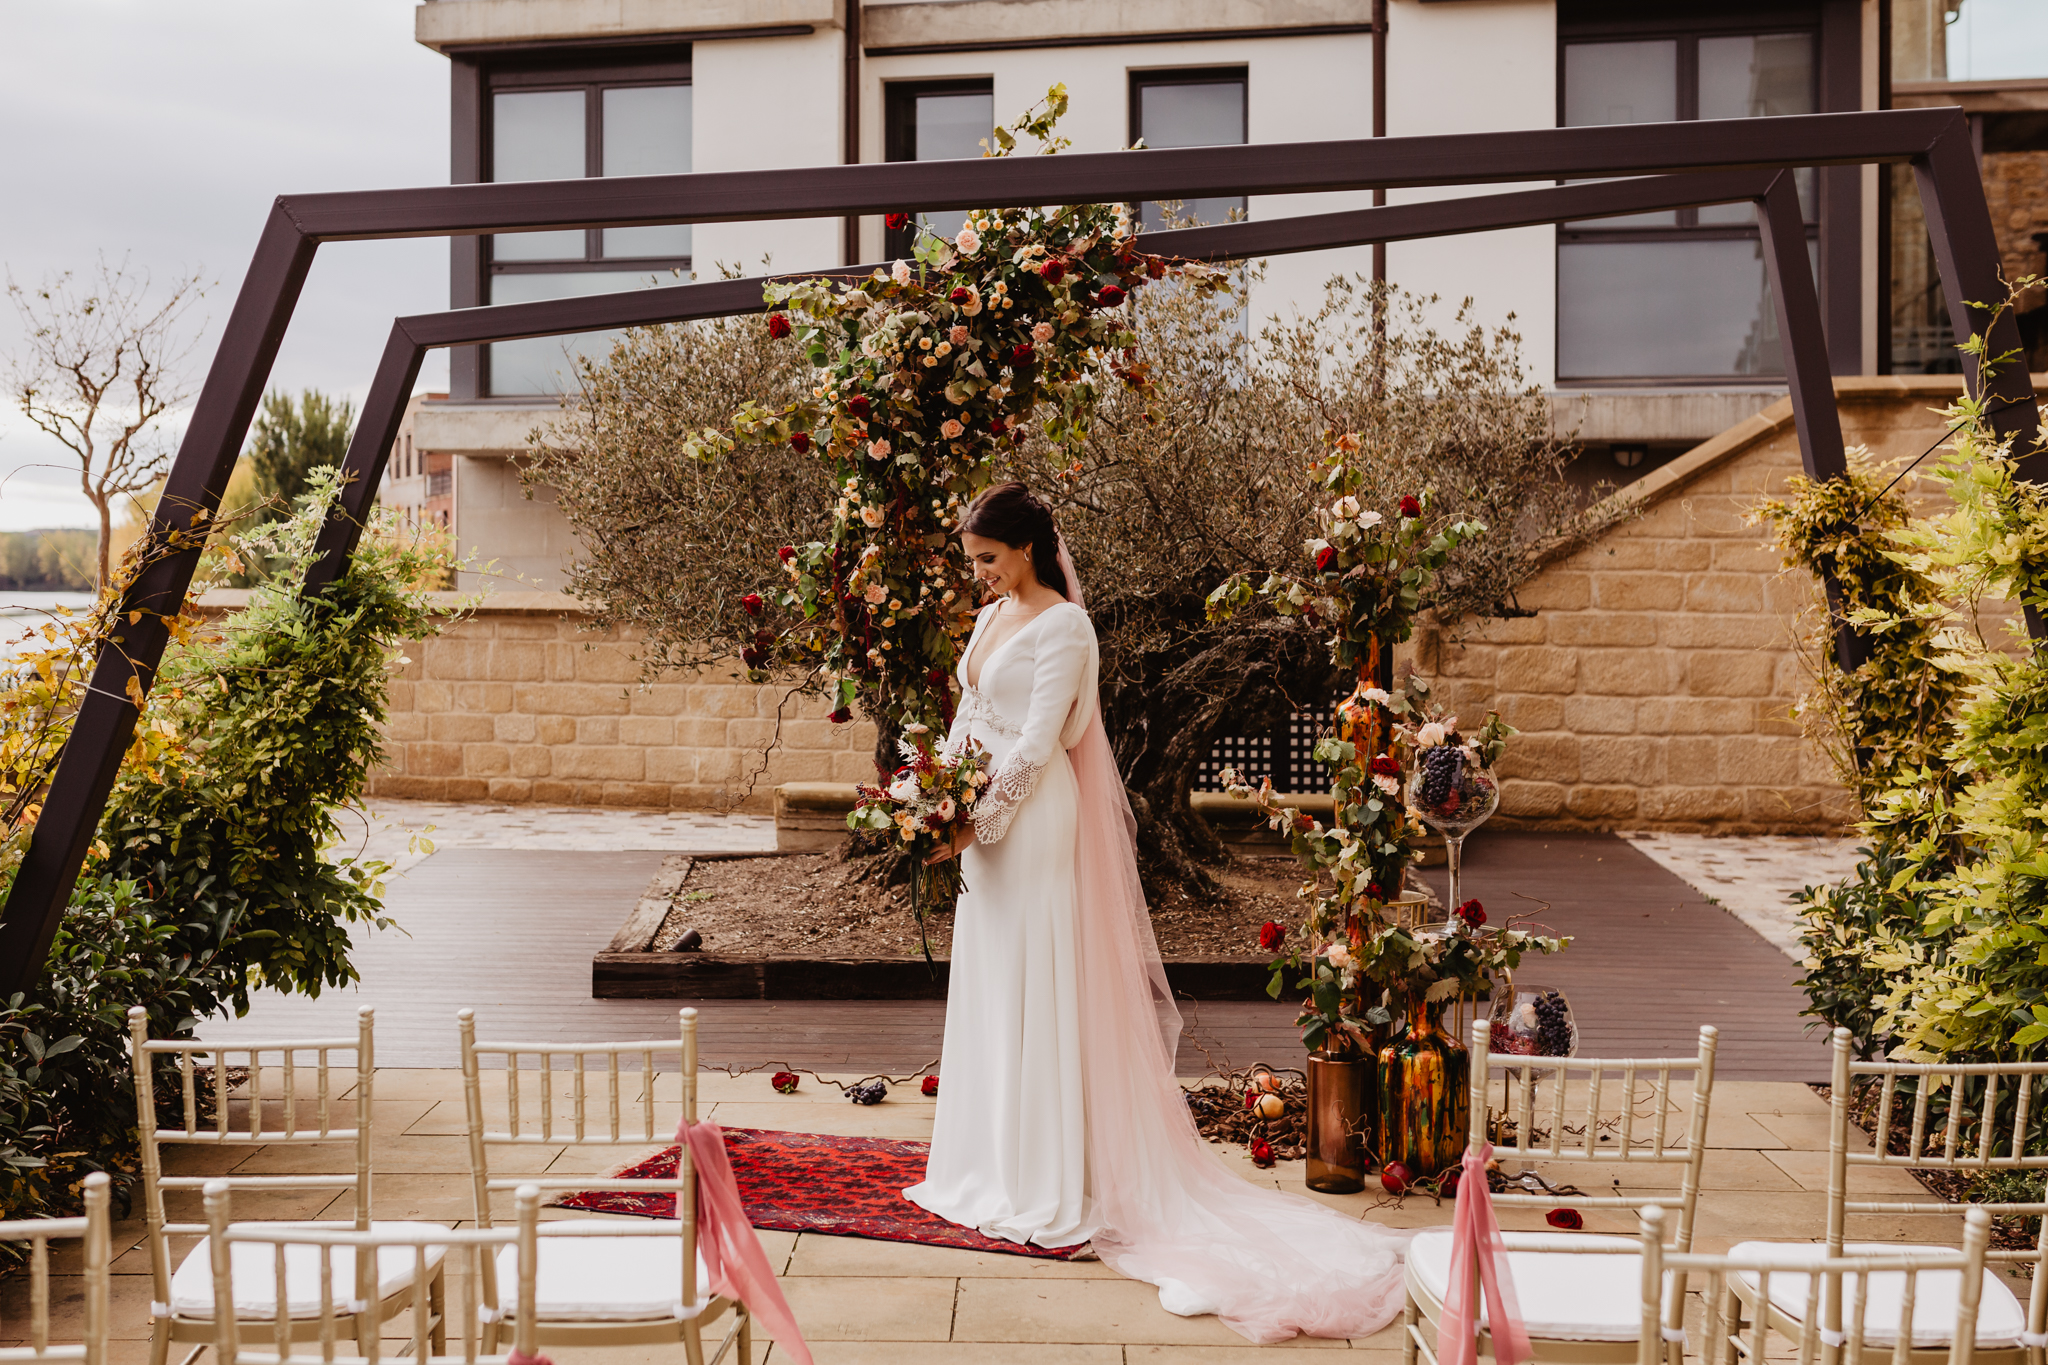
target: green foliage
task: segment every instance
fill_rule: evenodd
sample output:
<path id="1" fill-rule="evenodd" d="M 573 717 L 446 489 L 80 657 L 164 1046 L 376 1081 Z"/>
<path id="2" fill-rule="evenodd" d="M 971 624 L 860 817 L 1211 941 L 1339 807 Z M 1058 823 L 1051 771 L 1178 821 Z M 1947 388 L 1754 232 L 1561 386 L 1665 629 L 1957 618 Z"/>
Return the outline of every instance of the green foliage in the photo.
<path id="1" fill-rule="evenodd" d="M 206 1016 L 244 1010 L 259 985 L 313 995 L 356 979 L 348 957 L 350 924 L 388 925 L 378 899 L 387 865 L 337 855 L 336 809 L 359 801 L 368 772 L 380 760 L 387 677 L 397 649 L 440 628 L 426 593 L 448 568 L 438 540 L 407 541 L 381 525 L 367 535 L 348 572 L 323 595 L 299 595 L 317 532 L 340 485 L 334 471 L 315 470 L 292 518 L 237 541 L 238 550 L 281 566 L 217 632 L 183 616 L 155 686 L 42 975 L 33 988 L 0 1007 L 0 1218 L 64 1206 L 88 1169 L 124 1171 L 131 1165 L 133 1114 L 125 1012 L 137 1004 L 148 1010 L 152 1036 L 186 1035 Z M 0 703 L 20 693 L 36 704 L 0 709 L 0 723 L 51 728 L 45 710 L 75 705 L 76 691 L 49 682 L 77 676 L 83 659 L 120 629 L 120 619 L 102 611 L 53 647 L 75 655 L 65 668 L 43 659 L 0 686 Z M 18 847 L 37 809 L 26 804 L 7 846 Z M 13 863 L 0 860 L 0 895 L 11 885 Z"/>
<path id="2" fill-rule="evenodd" d="M 46 592 L 91 592 L 93 587 L 97 536 L 93 530 L 65 528 L 0 533 L 0 590 Z"/>
<path id="3" fill-rule="evenodd" d="M 2007 1060 L 2039 1056 L 2048 1032 L 2048 657 L 2016 627 L 2008 649 L 1987 641 L 1982 621 L 1999 602 L 2037 609 L 2048 602 L 2048 491 L 2018 477 L 2017 464 L 2041 439 L 2000 438 L 1990 427 L 1988 401 L 1967 397 L 1945 412 L 1953 438 L 1933 471 L 1949 498 L 1940 514 L 1914 518 L 1863 470 L 1832 487 L 1799 486 L 1791 499 L 1758 509 L 1776 526 L 1791 563 L 1834 570 L 1843 586 L 1840 611 L 1872 643 L 1872 660 L 1850 673 L 1838 668 L 1823 636 L 1815 642 L 1816 682 L 1803 714 L 1833 745 L 1862 798 L 1871 845 L 1851 881 L 1801 893 L 1810 1013 L 1852 1031 L 1860 1048 L 1912 1059 Z M 2012 360 L 1986 357 L 1987 371 Z"/>
<path id="4" fill-rule="evenodd" d="M 274 522 L 291 518 L 301 498 L 312 490 L 315 470 L 341 466 L 356 415 L 349 399 L 336 400 L 316 389 L 306 389 L 296 402 L 282 391 L 267 394 L 254 421 L 244 455 L 250 464 L 257 495 L 266 502 L 259 512 L 260 520 Z"/>

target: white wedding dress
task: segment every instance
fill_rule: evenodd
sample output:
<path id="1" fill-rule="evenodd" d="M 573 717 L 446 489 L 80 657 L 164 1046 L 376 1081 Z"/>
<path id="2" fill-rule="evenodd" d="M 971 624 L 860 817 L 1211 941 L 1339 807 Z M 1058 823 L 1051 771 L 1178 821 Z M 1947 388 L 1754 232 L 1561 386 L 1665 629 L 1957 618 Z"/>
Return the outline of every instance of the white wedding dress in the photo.
<path id="1" fill-rule="evenodd" d="M 976 739 L 992 753 L 992 780 L 973 810 L 977 840 L 965 850 L 954 930 L 940 1089 L 926 1179 L 904 1195 L 944 1219 L 1011 1241 L 1058 1248 L 1086 1241 L 1118 1273 L 1159 1286 L 1162 1306 L 1182 1315 L 1215 1314 L 1240 1335 L 1264 1343 L 1304 1334 L 1358 1339 L 1388 1324 L 1404 1304 L 1401 1257 L 1409 1235 L 1352 1218 L 1315 1202 L 1241 1179 L 1198 1134 L 1173 1070 L 1181 1020 L 1167 988 L 1135 864 L 1134 821 L 1098 714 L 1097 641 L 1077 589 L 979 658 L 976 650 L 1000 605 L 984 609 L 961 660 L 962 698 L 948 743 Z M 1079 582 L 1062 550 L 1070 585 Z"/>

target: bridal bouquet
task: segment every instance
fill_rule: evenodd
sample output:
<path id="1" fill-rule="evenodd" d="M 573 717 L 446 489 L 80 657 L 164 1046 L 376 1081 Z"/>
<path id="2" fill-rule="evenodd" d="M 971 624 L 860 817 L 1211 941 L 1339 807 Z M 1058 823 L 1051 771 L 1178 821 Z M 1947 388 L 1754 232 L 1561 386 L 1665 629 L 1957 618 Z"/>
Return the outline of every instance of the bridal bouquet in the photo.
<path id="1" fill-rule="evenodd" d="M 849 830 L 893 833 L 909 847 L 913 906 L 919 927 L 921 947 L 928 965 L 933 962 L 925 932 L 924 905 L 929 890 L 950 899 L 961 887 L 960 863 L 956 858 L 928 867 L 924 857 L 951 841 L 958 825 L 971 817 L 971 807 L 988 783 L 992 757 L 986 749 L 970 737 L 957 744 L 934 746 L 928 726 L 914 722 L 906 726 L 898 749 L 905 762 L 881 785 L 860 785 L 857 803 L 846 818 Z"/>

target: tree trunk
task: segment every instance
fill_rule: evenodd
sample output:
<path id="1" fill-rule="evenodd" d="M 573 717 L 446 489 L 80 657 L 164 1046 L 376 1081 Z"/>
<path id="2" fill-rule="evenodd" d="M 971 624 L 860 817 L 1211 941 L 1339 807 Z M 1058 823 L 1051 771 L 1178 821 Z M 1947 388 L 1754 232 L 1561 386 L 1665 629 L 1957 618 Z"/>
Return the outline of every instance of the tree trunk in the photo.
<path id="1" fill-rule="evenodd" d="M 97 551 L 97 570 L 96 591 L 105 592 L 109 579 L 111 524 L 110 506 L 105 498 L 95 498 L 99 519 L 99 527 Z"/>

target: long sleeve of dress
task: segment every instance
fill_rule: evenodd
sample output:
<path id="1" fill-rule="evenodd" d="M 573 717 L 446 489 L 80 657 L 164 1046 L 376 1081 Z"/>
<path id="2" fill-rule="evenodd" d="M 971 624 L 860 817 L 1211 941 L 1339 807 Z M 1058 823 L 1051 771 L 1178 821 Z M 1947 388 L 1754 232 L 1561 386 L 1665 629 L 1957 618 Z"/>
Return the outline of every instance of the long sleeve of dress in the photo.
<path id="1" fill-rule="evenodd" d="M 1041 625 L 1035 645 L 1034 668 L 1028 713 L 1018 739 L 991 775 L 990 782 L 972 808 L 972 818 L 979 843 L 998 843 L 1007 833 L 1019 805 L 1030 795 L 1059 743 L 1061 732 L 1078 696 L 1091 654 L 1091 628 L 1083 611 L 1055 607 L 1055 614 Z"/>

